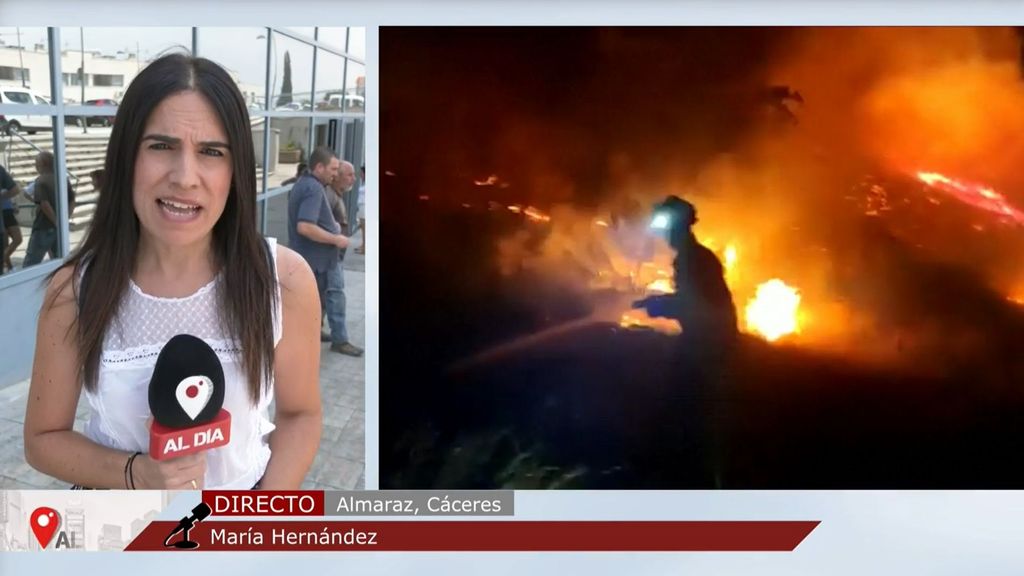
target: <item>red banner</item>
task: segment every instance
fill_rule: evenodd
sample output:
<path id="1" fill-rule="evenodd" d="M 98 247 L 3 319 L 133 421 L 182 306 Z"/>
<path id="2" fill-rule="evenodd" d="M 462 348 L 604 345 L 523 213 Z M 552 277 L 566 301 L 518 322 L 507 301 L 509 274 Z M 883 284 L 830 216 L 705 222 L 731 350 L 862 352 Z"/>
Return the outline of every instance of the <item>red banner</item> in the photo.
<path id="1" fill-rule="evenodd" d="M 324 516 L 324 491 L 202 491 L 202 501 L 211 507 L 213 516 L 311 516 L 320 517 Z"/>
<path id="2" fill-rule="evenodd" d="M 196 524 L 187 534 L 195 549 L 209 551 L 621 551 L 793 551 L 820 522 L 814 521 L 381 521 L 256 521 L 208 521 Z M 160 521 L 152 523 L 125 549 L 131 551 L 174 550 L 185 534 L 176 531 L 178 522 Z"/>

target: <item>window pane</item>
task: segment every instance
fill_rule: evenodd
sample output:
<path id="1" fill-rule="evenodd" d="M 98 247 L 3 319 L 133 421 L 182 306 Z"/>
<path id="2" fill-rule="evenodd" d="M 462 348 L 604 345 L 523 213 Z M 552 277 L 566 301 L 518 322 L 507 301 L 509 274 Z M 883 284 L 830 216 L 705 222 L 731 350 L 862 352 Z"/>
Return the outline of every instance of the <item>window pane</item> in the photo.
<path id="1" fill-rule="evenodd" d="M 296 34 L 304 36 L 312 40 L 314 37 L 314 33 L 315 27 L 282 27 L 283 29 Z"/>
<path id="2" fill-rule="evenodd" d="M 6 169 L 22 190 L 22 194 L 1 203 L 7 223 L 14 224 L 5 228 L 9 248 L 13 247 L 12 256 L 3 263 L 5 271 L 11 267 L 17 270 L 37 264 L 47 260 L 61 257 L 61 228 L 59 214 L 61 204 L 65 203 L 67 197 L 59 194 L 56 176 L 56 159 L 53 155 L 53 117 L 40 115 L 16 117 L 23 125 L 23 131 L 9 140 L 3 157 Z M 74 178 L 69 180 L 69 191 L 74 198 Z"/>
<path id="3" fill-rule="evenodd" d="M 256 117 L 251 119 L 251 126 L 255 159 L 256 173 L 256 190 L 257 194 L 265 192 L 263 185 L 264 159 L 264 133 L 267 119 L 264 117 Z M 274 162 L 274 158 L 271 156 L 271 170 L 273 170 Z M 272 147 L 275 142 L 272 141 Z"/>
<path id="4" fill-rule="evenodd" d="M 316 98 L 317 110 L 326 111 L 339 111 L 343 109 L 345 93 L 343 87 L 344 61 L 342 57 L 320 50 L 317 59 Z"/>
<path id="5" fill-rule="evenodd" d="M 66 103 L 89 103 L 96 100 L 120 100 L 129 84 L 145 65 L 166 52 L 175 51 L 189 52 L 191 47 L 191 29 L 184 27 L 167 28 L 163 27 L 77 28 L 63 26 L 60 30 L 62 49 L 62 77 L 64 98 Z"/>
<path id="6" fill-rule="evenodd" d="M 309 45 L 275 33 L 274 38 L 273 57 L 271 63 L 271 74 L 274 88 L 272 102 L 274 110 L 312 110 L 311 90 L 312 84 L 312 73 L 313 47 Z"/>
<path id="7" fill-rule="evenodd" d="M 31 91 L 48 99 L 50 95 L 50 71 L 47 31 L 44 27 L 0 27 L 0 83 L 5 87 L 20 87 Z"/>
<path id="8" fill-rule="evenodd" d="M 365 60 L 366 54 L 366 29 L 361 27 L 355 28 L 349 28 L 349 41 L 348 52 L 353 56 Z"/>
<path id="9" fill-rule="evenodd" d="M 295 176 L 300 163 L 305 163 L 310 153 L 308 145 L 309 139 L 309 118 L 273 118 L 271 122 L 271 140 L 270 149 L 271 153 L 270 170 L 268 174 L 268 190 L 281 186 L 283 182 Z"/>
<path id="10" fill-rule="evenodd" d="M 348 112 L 363 112 L 365 108 L 365 66 L 349 60 L 346 72 L 346 97 L 344 110 Z"/>
<path id="11" fill-rule="evenodd" d="M 78 247 L 92 221 L 98 199 L 99 189 L 94 185 L 91 173 L 104 167 L 106 152 L 113 126 L 114 116 L 106 115 L 94 116 L 68 116 L 65 120 L 65 151 L 67 159 L 67 166 L 75 192 L 75 206 L 70 219 L 70 246 L 73 250 Z"/>
<path id="12" fill-rule="evenodd" d="M 198 51 L 200 56 L 213 60 L 225 68 L 234 79 L 250 107 L 250 114 L 265 108 L 267 45 L 268 40 L 265 28 L 205 28 L 199 28 Z"/>
<path id="13" fill-rule="evenodd" d="M 348 28 L 342 27 L 320 27 L 319 32 L 318 41 L 322 43 L 327 44 L 339 50 L 344 51 Z"/>
<path id="14" fill-rule="evenodd" d="M 267 214 L 265 236 L 275 238 L 283 245 L 289 246 L 288 215 L 288 194 L 284 193 L 271 198 L 267 202 Z"/>

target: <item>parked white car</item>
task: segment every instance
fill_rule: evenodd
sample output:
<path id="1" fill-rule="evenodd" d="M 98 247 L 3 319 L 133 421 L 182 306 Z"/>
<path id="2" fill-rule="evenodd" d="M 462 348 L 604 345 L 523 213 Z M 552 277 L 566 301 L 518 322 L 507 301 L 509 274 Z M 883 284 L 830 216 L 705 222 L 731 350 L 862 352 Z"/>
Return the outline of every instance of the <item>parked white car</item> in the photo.
<path id="1" fill-rule="evenodd" d="M 365 104 L 364 97 L 354 94 L 331 94 L 324 100 L 317 103 L 318 110 L 341 110 L 344 102 L 344 110 L 363 109 Z"/>
<path id="2" fill-rule="evenodd" d="M 22 115 L 0 114 L 0 133 L 7 133 L 8 129 L 12 129 L 33 135 L 36 131 L 52 131 L 52 116 L 45 114 L 32 114 Z M 50 101 L 44 97 L 24 88 L 12 87 L 0 87 L 0 104 L 22 104 L 51 105 Z"/>

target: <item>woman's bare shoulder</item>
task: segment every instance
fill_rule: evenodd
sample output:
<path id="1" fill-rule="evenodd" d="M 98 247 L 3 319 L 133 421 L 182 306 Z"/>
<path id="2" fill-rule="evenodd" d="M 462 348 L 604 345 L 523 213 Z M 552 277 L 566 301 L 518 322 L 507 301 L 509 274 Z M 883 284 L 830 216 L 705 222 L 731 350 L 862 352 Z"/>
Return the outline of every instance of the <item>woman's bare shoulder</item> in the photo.
<path id="1" fill-rule="evenodd" d="M 277 257 L 278 279 L 282 289 L 282 293 L 301 291 L 307 288 L 311 282 L 315 289 L 315 280 L 308 264 L 298 253 L 287 247 L 277 244 Z"/>
<path id="2" fill-rule="evenodd" d="M 69 306 L 73 309 L 76 299 L 76 294 L 73 280 L 75 273 L 74 267 L 70 265 L 65 265 L 57 270 L 47 284 L 44 302 L 44 312 L 47 308 L 58 309 L 63 309 Z"/>

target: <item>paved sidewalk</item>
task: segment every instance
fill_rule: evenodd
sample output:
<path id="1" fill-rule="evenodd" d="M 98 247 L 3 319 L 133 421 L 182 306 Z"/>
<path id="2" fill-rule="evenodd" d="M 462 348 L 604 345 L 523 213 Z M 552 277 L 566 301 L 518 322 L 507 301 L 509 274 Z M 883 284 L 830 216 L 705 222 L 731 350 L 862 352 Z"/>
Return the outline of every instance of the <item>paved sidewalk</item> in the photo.
<path id="1" fill-rule="evenodd" d="M 302 489 L 360 489 L 364 487 L 365 443 L 365 377 L 364 358 L 355 358 L 331 352 L 327 343 L 322 345 L 320 375 L 324 427 L 319 450 Z M 29 380 L 0 389 L 0 489 L 66 489 L 68 484 L 36 471 L 24 461 L 23 428 Z M 345 263 L 348 332 L 353 343 L 363 348 L 365 341 L 365 277 L 364 258 L 349 251 Z M 88 409 L 83 398 L 76 415 L 75 430 L 82 430 Z"/>

